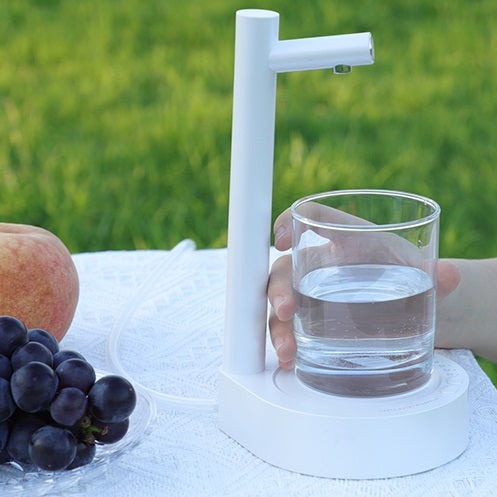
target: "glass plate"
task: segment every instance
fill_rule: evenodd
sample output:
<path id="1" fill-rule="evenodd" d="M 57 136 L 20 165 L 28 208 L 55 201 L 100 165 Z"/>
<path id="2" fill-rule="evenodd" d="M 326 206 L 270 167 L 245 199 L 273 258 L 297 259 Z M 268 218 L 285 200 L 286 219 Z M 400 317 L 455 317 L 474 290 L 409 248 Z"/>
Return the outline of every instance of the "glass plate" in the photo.
<path id="1" fill-rule="evenodd" d="M 130 422 L 127 434 L 119 441 L 113 444 L 105 445 L 98 445 L 94 460 L 89 464 L 69 471 L 51 472 L 30 469 L 25 470 L 15 463 L 7 463 L 0 466 L 0 497 L 8 497 L 28 495 L 34 497 L 49 495 L 60 492 L 73 486 L 99 477 L 105 472 L 110 464 L 124 454 L 128 453 L 138 445 L 150 431 L 156 411 L 154 402 L 148 394 L 140 389 L 136 389 L 137 401 L 136 406 L 130 417 Z M 97 378 L 111 373 L 97 371 Z"/>

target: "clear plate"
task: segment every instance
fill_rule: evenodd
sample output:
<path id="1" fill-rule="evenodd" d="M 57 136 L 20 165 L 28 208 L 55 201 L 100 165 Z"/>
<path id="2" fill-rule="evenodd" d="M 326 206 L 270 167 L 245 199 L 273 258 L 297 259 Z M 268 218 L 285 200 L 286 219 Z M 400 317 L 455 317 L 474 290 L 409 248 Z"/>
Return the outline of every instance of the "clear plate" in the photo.
<path id="1" fill-rule="evenodd" d="M 137 388 L 137 404 L 130 418 L 130 424 L 127 434 L 119 441 L 113 444 L 98 446 L 94 460 L 89 464 L 69 471 L 51 472 L 30 469 L 25 470 L 15 463 L 7 463 L 0 466 L 0 497 L 8 497 L 28 495 L 34 497 L 49 495 L 63 491 L 77 484 L 83 483 L 97 478 L 107 471 L 108 466 L 121 456 L 133 450 L 146 436 L 150 430 L 156 413 L 155 404 L 149 395 Z M 98 371 L 97 378 L 109 373 Z"/>

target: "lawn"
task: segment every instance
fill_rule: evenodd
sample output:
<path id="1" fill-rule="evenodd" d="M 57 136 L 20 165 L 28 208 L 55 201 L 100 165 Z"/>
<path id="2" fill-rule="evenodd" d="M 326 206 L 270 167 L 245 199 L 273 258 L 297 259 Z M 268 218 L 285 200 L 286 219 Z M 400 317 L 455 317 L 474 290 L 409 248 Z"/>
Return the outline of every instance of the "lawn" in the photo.
<path id="1" fill-rule="evenodd" d="M 497 148 L 494 144 L 497 110 L 497 33 L 497 7 L 494 0 L 341 1 L 315 0 L 311 2 L 216 0 L 208 1 L 78 0 L 4 0 L 0 20 L 0 218 L 4 221 L 38 224 L 57 233 L 73 252 L 113 249 L 170 248 L 185 237 L 193 238 L 200 248 L 226 246 L 232 92 L 234 12 L 243 7 L 267 8 L 281 12 L 280 35 L 281 39 L 371 30 L 375 38 L 376 64 L 356 69 L 348 76 L 333 76 L 330 70 L 280 75 L 278 81 L 274 216 L 302 194 L 337 188 L 374 187 L 409 190 L 435 198 L 443 207 L 440 252 L 443 257 L 488 257 L 497 254 L 497 217 L 495 213 Z"/>

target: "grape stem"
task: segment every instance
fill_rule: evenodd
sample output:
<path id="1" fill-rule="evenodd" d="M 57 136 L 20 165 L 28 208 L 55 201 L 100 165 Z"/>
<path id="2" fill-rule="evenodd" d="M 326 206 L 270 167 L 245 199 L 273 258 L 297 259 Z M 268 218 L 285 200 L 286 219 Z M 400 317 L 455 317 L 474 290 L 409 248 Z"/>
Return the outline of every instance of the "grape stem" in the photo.
<path id="1" fill-rule="evenodd" d="M 80 423 L 80 427 L 84 436 L 82 438 L 85 443 L 92 445 L 103 445 L 96 440 L 95 434 L 99 434 L 104 435 L 108 432 L 108 427 L 101 428 L 94 425 L 92 422 L 91 416 L 87 415 L 81 419 Z"/>

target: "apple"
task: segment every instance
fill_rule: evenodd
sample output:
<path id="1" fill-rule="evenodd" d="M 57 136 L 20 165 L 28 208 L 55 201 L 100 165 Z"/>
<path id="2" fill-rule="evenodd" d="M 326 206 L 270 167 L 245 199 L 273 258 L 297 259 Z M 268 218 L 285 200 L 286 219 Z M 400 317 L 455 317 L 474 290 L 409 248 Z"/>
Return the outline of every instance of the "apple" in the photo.
<path id="1" fill-rule="evenodd" d="M 79 294 L 79 283 L 77 271 L 68 249 L 58 237 L 49 231 L 39 227 L 22 224 L 0 223 L 0 315 L 11 315 L 22 321 L 29 328 L 41 328 L 51 333 L 59 341 L 64 337 L 71 323 L 77 306 Z"/>

